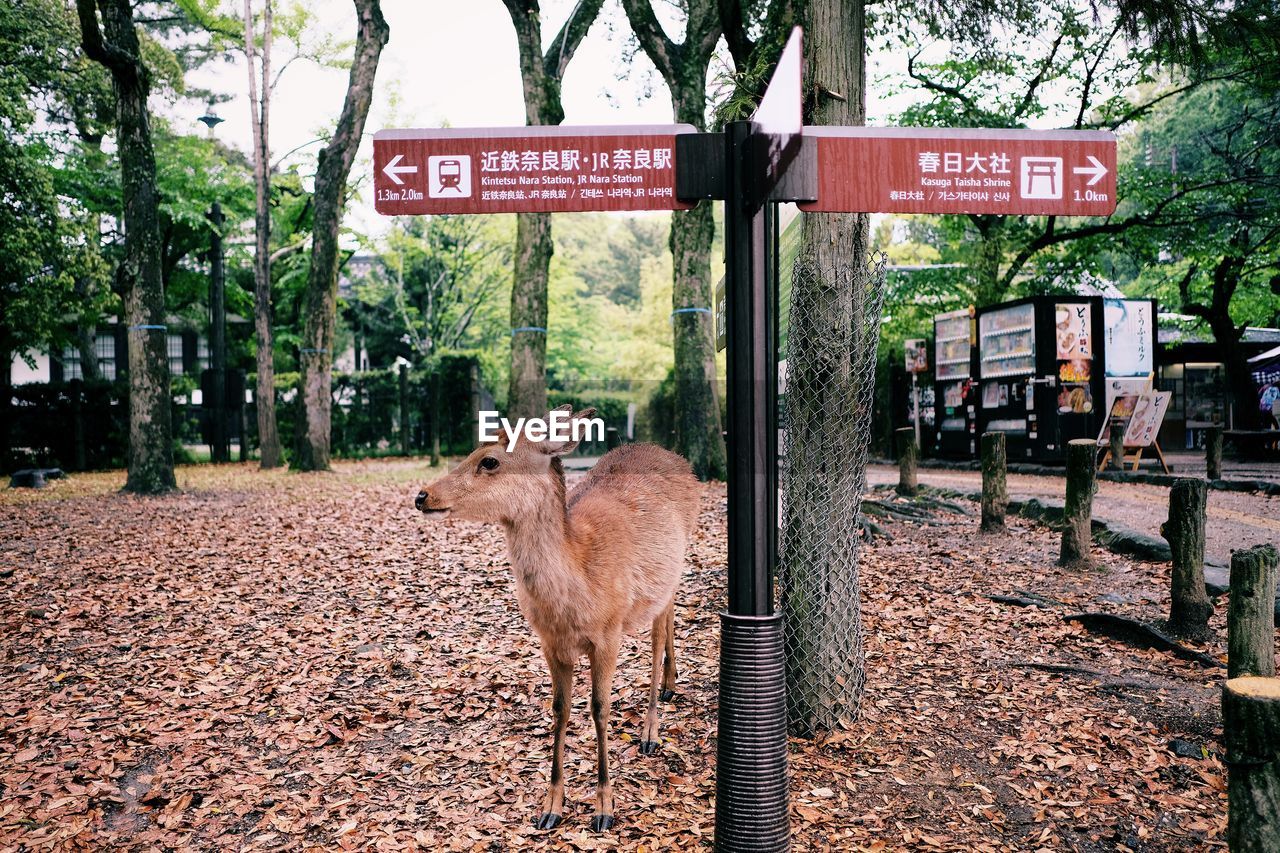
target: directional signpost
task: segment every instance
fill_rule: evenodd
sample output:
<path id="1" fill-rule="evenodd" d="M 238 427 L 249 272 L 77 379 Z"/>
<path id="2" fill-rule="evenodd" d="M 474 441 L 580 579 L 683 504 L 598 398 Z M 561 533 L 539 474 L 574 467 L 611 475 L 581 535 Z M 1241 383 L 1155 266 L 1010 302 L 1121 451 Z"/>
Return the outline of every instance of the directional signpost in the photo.
<path id="1" fill-rule="evenodd" d="M 386 215 L 649 210 L 682 210 L 702 199 L 724 199 L 726 275 L 716 300 L 717 334 L 728 349 L 728 608 L 723 614 L 717 769 L 716 850 L 789 850 L 785 692 L 781 618 L 774 610 L 773 579 L 777 553 L 777 290 L 773 236 L 776 202 L 795 201 L 808 212 L 968 213 L 1079 216 L 1109 215 L 1115 208 L 1115 138 L 1106 132 L 838 127 L 801 127 L 801 32 L 794 31 L 753 120 L 728 124 L 723 133 L 697 133 L 688 125 L 620 127 L 539 127 L 379 131 L 374 137 L 375 209 Z"/>
<path id="2" fill-rule="evenodd" d="M 384 215 L 538 212 L 666 210 L 689 207 L 675 198 L 674 137 L 695 131 L 689 124 L 648 127 L 539 127 L 425 130 L 384 130 L 374 134 L 375 208 Z"/>

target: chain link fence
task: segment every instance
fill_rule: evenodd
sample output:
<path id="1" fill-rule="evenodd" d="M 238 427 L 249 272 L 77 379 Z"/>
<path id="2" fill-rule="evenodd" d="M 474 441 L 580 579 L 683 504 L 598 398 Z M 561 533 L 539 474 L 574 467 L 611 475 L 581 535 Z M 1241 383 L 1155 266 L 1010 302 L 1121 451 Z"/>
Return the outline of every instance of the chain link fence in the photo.
<path id="1" fill-rule="evenodd" d="M 787 374 L 782 421 L 784 426 L 779 575 L 787 663 L 788 713 L 792 733 L 805 737 L 849 723 L 857 716 L 864 680 L 858 565 L 861 537 L 858 508 L 866 485 L 866 463 L 871 429 L 879 329 L 885 291 L 886 257 L 878 252 L 860 267 L 823 268 L 802 253 L 793 266 L 787 352 Z"/>

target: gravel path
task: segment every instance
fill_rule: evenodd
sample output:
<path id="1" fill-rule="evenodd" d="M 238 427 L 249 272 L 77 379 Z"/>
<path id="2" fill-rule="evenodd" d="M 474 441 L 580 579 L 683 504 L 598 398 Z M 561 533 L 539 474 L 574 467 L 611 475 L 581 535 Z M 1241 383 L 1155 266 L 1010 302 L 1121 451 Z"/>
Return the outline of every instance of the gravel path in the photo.
<path id="1" fill-rule="evenodd" d="M 1280 545 L 1280 498 L 1250 493 L 1209 490 L 1206 555 L 1209 560 L 1228 564 L 1231 549 L 1269 542 Z M 1160 526 L 1168 516 L 1168 490 L 1165 486 L 1098 481 L 1098 492 L 1094 500 L 1094 516 L 1158 538 Z M 1008 480 L 1009 495 L 1061 499 L 1064 492 L 1064 481 L 1061 477 L 1010 474 Z M 919 482 L 932 486 L 977 492 L 981 485 L 981 473 L 976 471 L 923 469 L 919 471 Z M 897 483 L 897 468 L 883 465 L 869 465 L 867 482 L 873 486 Z"/>

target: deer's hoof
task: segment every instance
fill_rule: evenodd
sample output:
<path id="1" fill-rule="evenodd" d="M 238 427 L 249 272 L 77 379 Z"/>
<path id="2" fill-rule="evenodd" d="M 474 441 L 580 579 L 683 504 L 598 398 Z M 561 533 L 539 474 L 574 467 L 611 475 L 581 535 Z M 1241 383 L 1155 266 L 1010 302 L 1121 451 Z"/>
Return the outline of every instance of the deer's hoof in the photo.
<path id="1" fill-rule="evenodd" d="M 645 740 L 640 743 L 639 752 L 643 755 L 654 755 L 659 751 L 660 743 L 656 741 Z"/>
<path id="2" fill-rule="evenodd" d="M 534 821 L 535 828 L 543 830 L 548 830 L 556 828 L 562 820 L 562 815 L 549 812 L 543 814 Z"/>
<path id="3" fill-rule="evenodd" d="M 591 830 L 594 832 L 603 832 L 612 828 L 614 824 L 614 817 L 611 815 L 598 815 L 593 816 L 591 823 Z"/>
<path id="4" fill-rule="evenodd" d="M 668 702 L 674 699 L 676 694 L 673 690 L 664 688 L 659 692 L 659 699 L 664 702 Z"/>

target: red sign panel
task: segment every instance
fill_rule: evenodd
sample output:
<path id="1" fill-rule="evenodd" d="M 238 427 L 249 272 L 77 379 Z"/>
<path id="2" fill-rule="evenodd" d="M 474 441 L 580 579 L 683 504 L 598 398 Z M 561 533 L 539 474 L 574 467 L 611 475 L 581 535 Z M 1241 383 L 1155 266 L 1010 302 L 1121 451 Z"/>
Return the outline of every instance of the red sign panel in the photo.
<path id="1" fill-rule="evenodd" d="M 1101 131 L 1064 131 L 898 128 L 805 127 L 805 136 L 817 137 L 818 201 L 798 205 L 805 211 L 913 213 L 970 213 L 1096 216 L 1113 214 L 1116 206 L 1116 143 L 1113 134 Z"/>
<path id="2" fill-rule="evenodd" d="M 695 132 L 689 125 L 609 127 L 537 127 L 470 129 L 387 130 L 374 134 L 375 209 L 383 215 L 654 210 L 684 209 L 690 206 L 675 199 L 675 135 Z"/>

